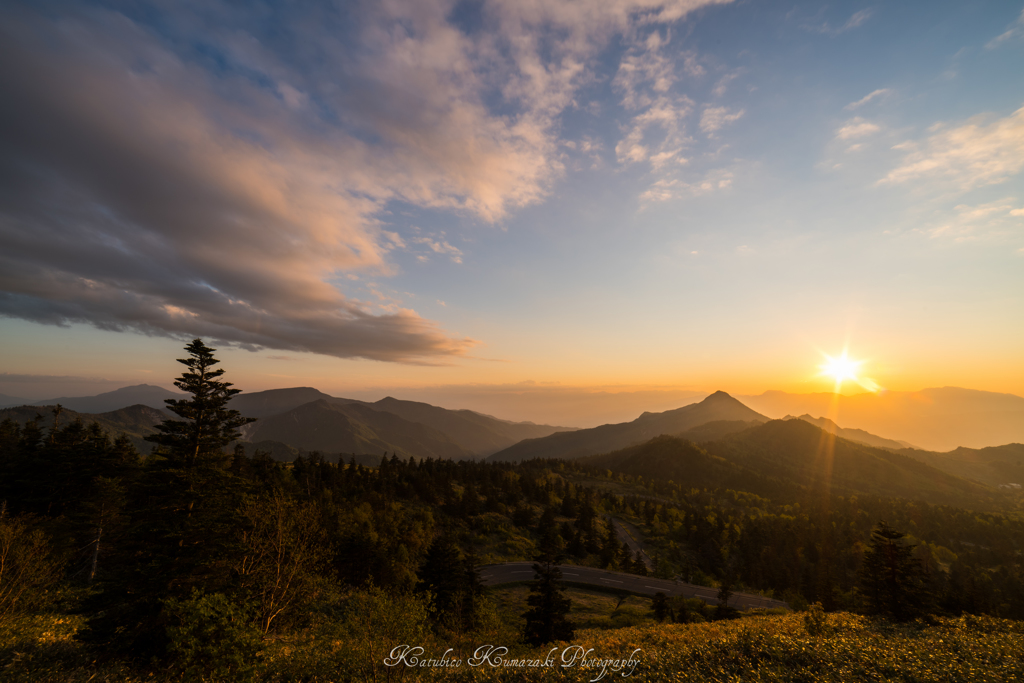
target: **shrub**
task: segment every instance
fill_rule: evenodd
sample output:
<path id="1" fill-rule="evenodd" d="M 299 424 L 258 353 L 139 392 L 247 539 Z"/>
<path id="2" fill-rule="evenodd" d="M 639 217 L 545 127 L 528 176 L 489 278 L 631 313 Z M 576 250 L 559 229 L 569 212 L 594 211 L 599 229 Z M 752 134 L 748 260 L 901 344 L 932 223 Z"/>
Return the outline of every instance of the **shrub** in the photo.
<path id="1" fill-rule="evenodd" d="M 820 636 L 827 635 L 829 630 L 827 617 L 821 603 L 817 601 L 809 607 L 807 612 L 803 617 L 805 629 L 810 636 Z"/>
<path id="2" fill-rule="evenodd" d="M 41 530 L 33 528 L 27 519 L 22 517 L 9 517 L 0 512 L 0 623 L 17 613 L 37 609 L 45 605 L 53 595 L 52 588 L 60 576 L 60 563 L 53 558 L 47 537 Z"/>
<path id="3" fill-rule="evenodd" d="M 227 678 L 237 680 L 252 674 L 261 643 L 261 633 L 252 623 L 249 611 L 220 593 L 205 594 L 194 589 L 190 597 L 182 600 L 169 599 L 163 604 L 169 616 L 179 624 L 168 626 L 169 650 L 188 677 L 208 676 L 217 679 Z"/>

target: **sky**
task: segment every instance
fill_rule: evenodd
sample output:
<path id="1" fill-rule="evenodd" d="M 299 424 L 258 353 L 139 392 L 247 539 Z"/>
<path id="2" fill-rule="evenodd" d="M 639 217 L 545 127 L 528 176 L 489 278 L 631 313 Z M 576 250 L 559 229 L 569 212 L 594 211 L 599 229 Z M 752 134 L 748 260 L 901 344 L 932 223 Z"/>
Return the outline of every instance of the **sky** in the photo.
<path id="1" fill-rule="evenodd" d="M 483 397 L 513 394 L 538 406 L 576 401 L 585 413 L 620 395 L 633 408 L 663 410 L 718 389 L 740 394 L 834 389 L 820 366 L 845 351 L 860 364 L 841 392 L 957 386 L 1024 396 L 1024 2 L 794 2 L 707 0 L 541 0 L 318 2 L 42 2 L 0 5 L 0 394 L 29 398 L 92 394 L 131 384 L 171 385 L 184 342 L 200 336 L 217 351 L 230 380 L 245 391 L 306 385 L 351 398 L 409 397 L 462 408 Z"/>

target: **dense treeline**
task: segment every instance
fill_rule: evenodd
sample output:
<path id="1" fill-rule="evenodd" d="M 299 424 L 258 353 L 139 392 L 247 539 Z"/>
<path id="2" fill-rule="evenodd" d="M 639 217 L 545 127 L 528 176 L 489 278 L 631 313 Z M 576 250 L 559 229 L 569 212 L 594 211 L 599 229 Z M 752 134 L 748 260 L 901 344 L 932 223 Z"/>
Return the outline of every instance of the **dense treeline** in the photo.
<path id="1" fill-rule="evenodd" d="M 76 422 L 61 427 L 44 416 L 21 427 L 8 420 L 0 425 L 0 549 L 6 559 L 0 574 L 0 616 L 44 605 L 60 585 L 83 587 L 89 624 L 78 637 L 111 653 L 199 658 L 211 639 L 230 639 L 232 652 L 244 652 L 264 637 L 309 623 L 344 586 L 424 598 L 436 629 L 470 632 L 482 618 L 477 564 L 546 557 L 645 574 L 646 564 L 618 539 L 609 517 L 628 519 L 644 532 L 656 574 L 736 590 L 764 591 L 798 606 L 819 601 L 826 610 L 869 610 L 906 618 L 922 611 L 1024 618 L 1024 523 L 998 515 L 897 499 L 819 495 L 781 484 L 777 497 L 725 489 L 697 490 L 564 461 L 530 461 L 516 464 L 385 457 L 378 467 L 364 467 L 353 455 L 328 458 L 316 452 L 283 464 L 260 452 L 248 458 L 240 445 L 229 451 L 245 418 L 223 408 L 235 390 L 221 380 L 210 350 L 196 340 L 179 386 L 194 395 L 169 407 L 184 420 L 166 422 L 152 439 L 158 447 L 143 460 L 126 437 L 110 438 L 100 427 Z M 885 566 L 883 553 L 899 554 L 899 567 Z M 893 580 L 904 584 L 887 603 Z"/>

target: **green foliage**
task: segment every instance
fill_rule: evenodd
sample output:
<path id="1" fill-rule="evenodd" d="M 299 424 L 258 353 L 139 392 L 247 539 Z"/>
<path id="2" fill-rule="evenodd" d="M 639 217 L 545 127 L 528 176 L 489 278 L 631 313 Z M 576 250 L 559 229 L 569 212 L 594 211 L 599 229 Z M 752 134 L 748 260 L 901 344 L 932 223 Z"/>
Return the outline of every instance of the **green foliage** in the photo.
<path id="1" fill-rule="evenodd" d="M 922 613 L 927 604 L 928 596 L 920 564 L 913 556 L 913 547 L 901 541 L 907 535 L 892 528 L 884 521 L 878 523 L 872 533 L 871 544 L 864 556 L 861 572 L 863 588 L 867 599 L 870 613 L 884 615 L 900 621 L 908 620 Z"/>
<path id="2" fill-rule="evenodd" d="M 239 680 L 253 673 L 261 645 L 261 632 L 251 623 L 252 616 L 248 610 L 221 593 L 205 594 L 193 589 L 191 596 L 183 600 L 169 599 L 163 603 L 171 624 L 167 628 L 169 640 L 168 650 L 181 670 L 190 678 L 204 677 Z"/>
<path id="3" fill-rule="evenodd" d="M 246 501 L 241 510 L 241 515 L 247 523 L 241 534 L 242 553 L 235 569 L 243 593 L 252 597 L 257 607 L 260 630 L 266 634 L 276 622 L 285 621 L 303 604 L 318 600 L 320 591 L 319 578 L 326 566 L 330 551 L 327 535 L 321 524 L 317 507 L 309 503 L 297 502 L 277 493 L 269 497 Z"/>
<path id="4" fill-rule="evenodd" d="M 0 623 L 16 614 L 40 608 L 53 598 L 52 590 L 60 576 L 60 563 L 53 557 L 49 540 L 44 532 L 32 524 L 29 519 L 7 516 L 5 508 L 0 508 Z"/>
<path id="5" fill-rule="evenodd" d="M 812 636 L 821 636 L 826 635 L 829 631 L 828 620 L 825 612 L 820 602 L 817 602 L 810 606 L 808 610 L 804 615 L 804 626 L 807 633 Z"/>

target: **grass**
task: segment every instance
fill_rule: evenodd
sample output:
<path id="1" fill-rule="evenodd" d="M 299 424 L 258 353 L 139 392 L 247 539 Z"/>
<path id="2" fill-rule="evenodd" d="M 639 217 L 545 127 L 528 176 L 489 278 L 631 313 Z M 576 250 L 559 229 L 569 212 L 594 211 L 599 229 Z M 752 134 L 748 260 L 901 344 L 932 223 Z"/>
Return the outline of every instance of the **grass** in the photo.
<path id="1" fill-rule="evenodd" d="M 387 653 L 411 634 L 353 633 L 335 626 L 306 629 L 266 643 L 255 680 L 272 681 L 424 680 L 429 681 L 594 681 L 602 668 L 561 667 L 556 657 L 589 651 L 588 659 L 624 660 L 638 650 L 630 680 L 706 683 L 749 681 L 798 683 L 815 681 L 929 683 L 1024 681 L 1024 623 L 980 617 L 938 618 L 906 624 L 893 624 L 847 613 L 827 614 L 816 635 L 808 633 L 803 613 L 750 616 L 734 621 L 679 625 L 655 623 L 649 616 L 649 600 L 637 597 L 621 598 L 595 591 L 571 589 L 578 631 L 574 641 L 532 649 L 515 642 L 514 618 L 525 605 L 526 587 L 512 586 L 491 592 L 495 612 L 501 617 L 481 632 L 459 636 L 455 656 L 463 661 L 459 668 L 386 666 L 368 652 Z M 57 681 L 76 683 L 163 681 L 186 680 L 172 669 L 130 665 L 124 662 L 97 663 L 97 655 L 71 639 L 82 619 L 59 614 L 40 614 L 0 625 L 0 679 L 14 683 Z M 506 657 L 539 665 L 555 647 L 553 666 L 469 666 L 468 661 L 476 647 L 487 644 L 509 647 Z M 440 657 L 454 641 L 420 630 L 417 636 L 426 656 Z M 622 672 L 607 671 L 600 681 L 623 680 Z"/>

